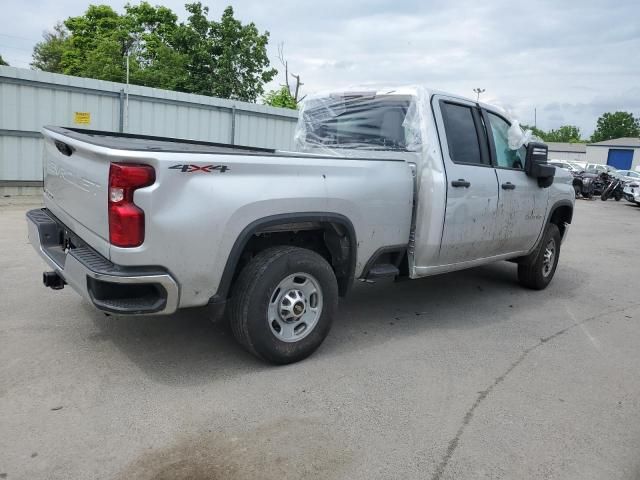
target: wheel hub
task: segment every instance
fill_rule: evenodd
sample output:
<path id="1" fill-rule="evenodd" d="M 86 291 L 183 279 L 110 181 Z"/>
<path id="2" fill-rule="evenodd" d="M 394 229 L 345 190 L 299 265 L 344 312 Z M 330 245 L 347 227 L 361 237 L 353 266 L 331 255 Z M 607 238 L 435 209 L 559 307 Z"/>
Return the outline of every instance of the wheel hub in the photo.
<path id="1" fill-rule="evenodd" d="M 555 257 L 555 252 L 556 248 L 555 241 L 551 239 L 545 248 L 543 257 L 542 274 L 546 277 L 550 274 L 553 268 Z"/>
<path id="2" fill-rule="evenodd" d="M 283 321 L 288 322 L 298 321 L 306 310 L 306 300 L 303 292 L 297 289 L 290 289 L 281 298 L 279 311 L 280 317 Z"/>
<path id="3" fill-rule="evenodd" d="M 315 327 L 322 312 L 322 293 L 318 281 L 312 276 L 306 273 L 297 273 L 287 277 L 280 282 L 272 294 L 268 310 L 267 319 L 272 332 L 281 340 L 287 342 L 293 342 L 298 341 L 307 336 Z"/>

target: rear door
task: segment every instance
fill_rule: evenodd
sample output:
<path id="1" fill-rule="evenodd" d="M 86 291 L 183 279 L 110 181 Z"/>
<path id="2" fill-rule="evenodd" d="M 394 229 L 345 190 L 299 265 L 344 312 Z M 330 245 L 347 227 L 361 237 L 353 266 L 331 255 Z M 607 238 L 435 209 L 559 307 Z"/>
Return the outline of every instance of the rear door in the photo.
<path id="1" fill-rule="evenodd" d="M 494 255 L 528 251 L 534 246 L 541 231 L 546 217 L 549 189 L 539 187 L 537 179 L 527 176 L 524 170 L 526 155 L 526 150 L 524 146 L 517 150 L 511 150 L 508 146 L 508 131 L 510 127 L 510 122 L 498 113 L 487 110 L 483 110 L 482 114 L 487 130 L 492 160 L 494 164 L 499 186 L 499 193 L 494 249 Z"/>
<path id="2" fill-rule="evenodd" d="M 498 199 L 498 185 L 495 173 L 490 160 L 489 149 L 478 107 L 472 102 L 435 95 L 432 102 L 445 164 L 447 183 L 447 193 L 446 208 L 438 265 L 455 264 L 490 256 L 494 249 L 493 247 Z"/>

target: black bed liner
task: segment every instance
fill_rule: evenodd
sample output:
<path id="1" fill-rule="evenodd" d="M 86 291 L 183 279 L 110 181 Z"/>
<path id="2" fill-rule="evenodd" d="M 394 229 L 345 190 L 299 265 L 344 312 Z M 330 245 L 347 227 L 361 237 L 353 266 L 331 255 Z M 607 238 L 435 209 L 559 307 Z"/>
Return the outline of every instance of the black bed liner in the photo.
<path id="1" fill-rule="evenodd" d="M 275 155 L 277 151 L 273 149 L 191 140 L 124 133 L 65 127 L 47 126 L 44 129 L 75 139 L 88 143 L 107 148 L 137 151 L 150 151 L 192 153 L 245 154 L 251 153 L 263 155 Z"/>
<path id="2" fill-rule="evenodd" d="M 405 160 L 394 158 L 341 157 L 310 153 L 305 153 L 290 151 L 285 151 L 263 148 L 203 141 L 182 139 L 105 131 L 66 127 L 46 126 L 46 130 L 77 140 L 87 143 L 106 148 L 121 150 L 179 153 L 241 155 L 325 158 L 329 159 L 344 158 L 352 160 L 387 161 L 403 162 Z"/>

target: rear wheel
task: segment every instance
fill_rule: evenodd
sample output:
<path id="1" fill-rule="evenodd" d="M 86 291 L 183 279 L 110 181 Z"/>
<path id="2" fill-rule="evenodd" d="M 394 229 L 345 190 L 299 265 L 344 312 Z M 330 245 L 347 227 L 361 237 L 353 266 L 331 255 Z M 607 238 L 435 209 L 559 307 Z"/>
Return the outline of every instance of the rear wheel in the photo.
<path id="1" fill-rule="evenodd" d="M 554 224 L 548 224 L 546 228 L 539 248 L 535 255 L 525 263 L 518 264 L 518 279 L 521 284 L 528 288 L 539 290 L 545 289 L 551 281 L 556 271 L 560 251 L 561 237 L 558 227 Z"/>
<path id="2" fill-rule="evenodd" d="M 333 270 L 324 258 L 311 250 L 288 246 L 277 246 L 261 252 L 244 267 L 235 284 L 230 306 L 230 322 L 233 333 L 237 341 L 252 354 L 271 363 L 282 364 L 292 363 L 304 359 L 316 350 L 325 339 L 329 331 L 337 308 L 338 290 L 337 283 Z"/>

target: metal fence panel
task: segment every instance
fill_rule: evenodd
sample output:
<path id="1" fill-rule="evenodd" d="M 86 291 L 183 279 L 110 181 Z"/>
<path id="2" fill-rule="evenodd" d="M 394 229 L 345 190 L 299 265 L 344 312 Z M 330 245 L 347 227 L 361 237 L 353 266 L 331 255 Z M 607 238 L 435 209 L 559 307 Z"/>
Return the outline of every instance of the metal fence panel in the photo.
<path id="1" fill-rule="evenodd" d="M 293 147 L 293 137 L 297 116 L 295 111 L 242 102 L 131 85 L 129 89 L 128 107 L 121 94 L 128 88 L 123 84 L 9 67 L 0 67 L 0 181 L 37 181 L 42 179 L 41 151 L 42 145 L 40 130 L 44 125 L 53 125 L 111 131 L 124 131 L 132 133 L 226 143 L 288 150 Z"/>

